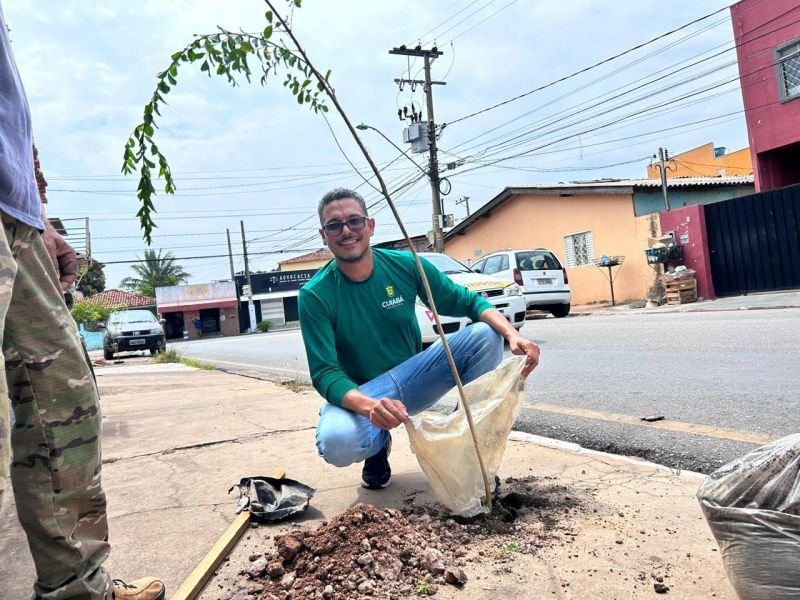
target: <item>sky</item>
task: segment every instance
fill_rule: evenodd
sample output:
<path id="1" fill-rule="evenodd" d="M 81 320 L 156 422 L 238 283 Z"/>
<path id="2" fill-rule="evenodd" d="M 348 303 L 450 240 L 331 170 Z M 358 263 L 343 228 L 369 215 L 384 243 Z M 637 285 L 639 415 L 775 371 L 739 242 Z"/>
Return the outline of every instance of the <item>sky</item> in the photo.
<path id="1" fill-rule="evenodd" d="M 472 212 L 510 185 L 594 179 L 646 177 L 646 165 L 662 145 L 673 155 L 711 141 L 732 151 L 748 146 L 727 1 L 674 0 L 666 7 L 633 0 L 401 0 L 306 0 L 291 13 L 294 31 L 319 69 L 332 69 L 331 81 L 352 122 L 373 125 L 404 150 L 398 107 L 425 111 L 422 87 L 398 89 L 394 78 L 422 78 L 421 61 L 387 53 L 400 44 L 437 46 L 444 54 L 433 63 L 434 95 L 436 122 L 441 126 L 439 161 L 452 190 L 444 199 L 445 211 L 458 221 L 466 216 L 466 205 L 455 202 L 467 196 Z M 92 257 L 106 264 L 107 287 L 116 287 L 145 249 L 137 219 L 136 178 L 120 174 L 125 144 L 172 53 L 188 44 L 195 34 L 213 33 L 217 27 L 254 32 L 264 30 L 266 4 L 257 0 L 158 0 L 87 2 L 83 0 L 4 0 L 3 7 L 19 69 L 28 95 L 43 170 L 48 181 L 48 216 L 59 217 L 75 232 L 89 216 Z M 220 78 L 209 79 L 195 66 L 184 66 L 163 110 L 155 140 L 172 167 L 178 190 L 173 197 L 159 192 L 153 248 L 172 251 L 195 284 L 230 278 L 225 231 L 230 229 L 236 272 L 243 269 L 240 221 L 244 221 L 252 271 L 273 270 L 277 262 L 321 247 L 315 210 L 320 197 L 334 187 L 358 187 L 370 204 L 380 199 L 346 161 L 323 117 L 297 105 L 279 79 L 232 88 Z M 373 130 L 359 133 L 387 179 L 408 232 L 421 235 L 430 229 L 431 191 L 417 165 L 426 166 L 427 153 L 402 155 Z M 344 153 L 367 178 L 366 162 L 334 111 L 327 118 Z M 400 232 L 383 200 L 370 209 L 378 222 L 374 242 L 400 238 Z M 289 13 L 285 0 L 277 1 L 278 10 Z M 620 53 L 625 55 L 580 72 Z M 681 28 L 638 49 L 634 47 Z M 721 8 L 717 14 L 684 26 Z"/>

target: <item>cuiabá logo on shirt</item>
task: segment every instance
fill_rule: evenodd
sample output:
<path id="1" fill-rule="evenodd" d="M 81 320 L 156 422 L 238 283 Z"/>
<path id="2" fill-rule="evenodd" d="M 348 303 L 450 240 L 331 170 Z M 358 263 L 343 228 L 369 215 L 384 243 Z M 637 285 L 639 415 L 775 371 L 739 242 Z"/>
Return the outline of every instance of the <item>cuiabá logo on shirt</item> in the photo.
<path id="1" fill-rule="evenodd" d="M 388 299 L 382 302 L 381 306 L 385 309 L 391 309 L 399 305 L 404 303 L 404 299 L 401 295 L 396 297 L 394 286 L 392 285 L 387 285 L 385 289 Z"/>

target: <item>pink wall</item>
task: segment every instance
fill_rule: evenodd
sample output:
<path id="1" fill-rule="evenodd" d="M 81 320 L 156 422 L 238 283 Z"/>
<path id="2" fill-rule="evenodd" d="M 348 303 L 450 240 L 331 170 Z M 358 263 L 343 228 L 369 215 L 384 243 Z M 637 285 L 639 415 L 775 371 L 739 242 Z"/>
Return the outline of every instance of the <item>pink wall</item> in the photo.
<path id="1" fill-rule="evenodd" d="M 781 103 L 776 68 L 774 64 L 776 47 L 800 37 L 800 6 L 797 0 L 743 0 L 731 7 L 732 23 L 736 42 L 740 76 L 747 123 L 750 148 L 754 169 L 756 191 L 763 191 L 796 182 L 798 177 L 796 166 L 792 167 L 796 150 L 784 158 L 783 154 L 758 156 L 779 148 L 800 142 L 800 97 Z"/>
<path id="2" fill-rule="evenodd" d="M 697 288 L 698 296 L 707 299 L 715 299 L 708 248 L 704 208 L 701 204 L 659 213 L 662 233 L 674 232 L 676 241 L 683 246 L 683 263 L 686 267 L 696 271 Z"/>

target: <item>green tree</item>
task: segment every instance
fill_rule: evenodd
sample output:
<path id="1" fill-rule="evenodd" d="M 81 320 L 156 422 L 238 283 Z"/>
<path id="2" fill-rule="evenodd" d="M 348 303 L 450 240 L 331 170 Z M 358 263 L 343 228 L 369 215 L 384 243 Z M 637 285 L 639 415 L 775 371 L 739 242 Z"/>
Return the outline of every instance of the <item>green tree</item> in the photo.
<path id="1" fill-rule="evenodd" d="M 111 309 L 102 305 L 95 303 L 90 300 L 85 300 L 75 304 L 71 311 L 73 318 L 79 325 L 82 324 L 90 331 L 95 331 L 98 323 L 107 321 Z"/>
<path id="2" fill-rule="evenodd" d="M 105 290 L 106 283 L 105 275 L 103 271 L 105 264 L 94 259 L 88 267 L 81 270 L 79 282 L 76 288 L 85 295 L 84 296 L 89 297 Z"/>
<path id="3" fill-rule="evenodd" d="M 136 277 L 125 277 L 120 284 L 123 288 L 149 296 L 155 296 L 155 288 L 164 287 L 178 285 L 187 281 L 190 276 L 181 266 L 177 264 L 175 256 L 169 251 L 162 255 L 162 250 L 157 251 L 149 249 L 144 251 L 144 259 L 131 267 L 136 272 Z"/>

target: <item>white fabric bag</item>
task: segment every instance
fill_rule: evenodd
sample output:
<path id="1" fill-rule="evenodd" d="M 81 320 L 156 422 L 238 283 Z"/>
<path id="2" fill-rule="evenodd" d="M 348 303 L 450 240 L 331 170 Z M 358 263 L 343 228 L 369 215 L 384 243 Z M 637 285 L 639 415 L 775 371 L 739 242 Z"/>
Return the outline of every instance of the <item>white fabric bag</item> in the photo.
<path id="1" fill-rule="evenodd" d="M 411 417 L 406 426 L 412 449 L 438 500 L 454 514 L 469 518 L 488 511 L 483 502 L 485 490 L 479 464 L 464 410 L 460 407 L 456 412 L 446 415 L 427 411 Z M 516 356 L 505 360 L 494 370 L 465 385 L 465 392 L 477 430 L 479 443 L 493 488 L 509 434 L 520 409 L 524 394 L 521 388 L 521 375 L 527 359 L 523 356 Z M 456 388 L 447 396 L 457 398 Z"/>

